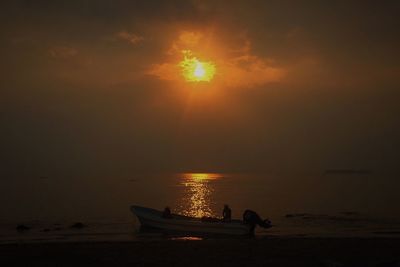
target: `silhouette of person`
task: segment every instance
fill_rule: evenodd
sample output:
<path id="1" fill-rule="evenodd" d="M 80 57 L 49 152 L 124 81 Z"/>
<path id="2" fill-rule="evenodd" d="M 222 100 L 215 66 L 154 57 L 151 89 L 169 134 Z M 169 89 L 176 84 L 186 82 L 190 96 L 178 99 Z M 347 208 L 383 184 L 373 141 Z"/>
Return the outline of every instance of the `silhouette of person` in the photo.
<path id="1" fill-rule="evenodd" d="M 243 213 L 243 221 L 245 224 L 249 224 L 251 227 L 251 233 L 254 234 L 254 232 L 256 225 L 259 225 L 261 227 L 266 228 L 270 228 L 272 225 L 271 221 L 267 219 L 263 220 L 262 219 L 256 212 L 248 209 Z"/>
<path id="2" fill-rule="evenodd" d="M 163 212 L 162 215 L 163 218 L 172 218 L 172 216 L 170 208 L 167 206 L 167 208 L 166 206 Z"/>
<path id="3" fill-rule="evenodd" d="M 226 222 L 230 222 L 231 220 L 231 210 L 227 204 L 224 205 L 223 214 L 223 221 Z"/>

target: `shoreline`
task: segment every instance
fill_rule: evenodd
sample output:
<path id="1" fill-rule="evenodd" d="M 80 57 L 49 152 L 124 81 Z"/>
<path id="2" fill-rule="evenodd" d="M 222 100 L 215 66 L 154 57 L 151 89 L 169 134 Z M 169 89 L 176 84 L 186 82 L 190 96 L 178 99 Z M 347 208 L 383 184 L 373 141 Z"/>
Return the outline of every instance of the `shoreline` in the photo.
<path id="1" fill-rule="evenodd" d="M 400 266 L 400 238 L 389 238 L 383 237 L 369 238 L 309 238 L 297 237 L 291 238 L 272 237 L 256 239 L 216 239 L 194 240 L 145 240 L 133 241 L 67 242 L 0 244 L 0 256 L 4 266 L 126 266 L 203 266 L 208 265 L 231 266 L 353 266 L 384 266 L 391 267 Z"/>

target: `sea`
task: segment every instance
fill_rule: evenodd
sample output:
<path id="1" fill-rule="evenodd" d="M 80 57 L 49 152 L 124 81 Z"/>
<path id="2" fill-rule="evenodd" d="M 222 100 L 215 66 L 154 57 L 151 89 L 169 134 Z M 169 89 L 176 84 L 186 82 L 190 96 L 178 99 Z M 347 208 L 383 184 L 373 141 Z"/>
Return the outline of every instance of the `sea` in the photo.
<path id="1" fill-rule="evenodd" d="M 273 227 L 269 229 L 256 228 L 256 238 L 347 237 L 375 237 L 396 238 L 400 237 L 400 213 L 397 177 L 389 175 L 384 176 L 367 172 L 330 172 L 294 174 L 236 173 L 191 173 L 136 174 L 128 177 L 35 177 L 28 179 L 5 179 L 0 182 L 0 244 L 37 242 L 138 241 L 169 239 L 185 239 L 198 240 L 217 237 L 167 235 L 163 233 L 141 231 L 139 222 L 129 209 L 132 204 L 163 210 L 167 206 L 175 213 L 198 217 L 206 216 L 221 217 L 223 207 L 226 203 L 232 210 L 232 217 L 240 219 L 244 210 L 249 209 L 256 211 L 263 219 L 267 218 L 272 221 Z"/>

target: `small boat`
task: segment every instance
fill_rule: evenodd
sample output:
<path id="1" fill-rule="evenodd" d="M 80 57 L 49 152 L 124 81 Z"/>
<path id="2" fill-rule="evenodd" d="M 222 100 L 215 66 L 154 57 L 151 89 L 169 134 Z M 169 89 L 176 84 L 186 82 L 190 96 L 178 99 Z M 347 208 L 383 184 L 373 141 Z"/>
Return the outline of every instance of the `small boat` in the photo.
<path id="1" fill-rule="evenodd" d="M 212 218 L 205 219 L 173 214 L 167 218 L 163 217 L 163 212 L 158 210 L 134 205 L 130 208 L 133 214 L 137 216 L 140 222 L 142 227 L 159 229 L 168 232 L 177 232 L 191 234 L 229 235 L 250 235 L 254 229 L 250 224 L 245 224 L 240 220 L 232 220 L 228 222 Z"/>

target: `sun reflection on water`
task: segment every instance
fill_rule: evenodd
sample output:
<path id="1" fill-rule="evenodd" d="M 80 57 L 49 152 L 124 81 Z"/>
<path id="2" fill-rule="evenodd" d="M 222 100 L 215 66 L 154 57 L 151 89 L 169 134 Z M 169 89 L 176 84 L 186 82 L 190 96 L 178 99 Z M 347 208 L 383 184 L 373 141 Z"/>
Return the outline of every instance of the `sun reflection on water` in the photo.
<path id="1" fill-rule="evenodd" d="M 211 209 L 212 203 L 212 196 L 214 189 L 211 182 L 222 177 L 221 175 L 213 173 L 183 173 L 182 176 L 182 180 L 181 184 L 185 186 L 185 191 L 184 196 L 181 203 L 180 208 L 183 214 L 188 216 L 195 217 L 211 216 L 214 217 L 216 216 L 215 212 Z"/>

